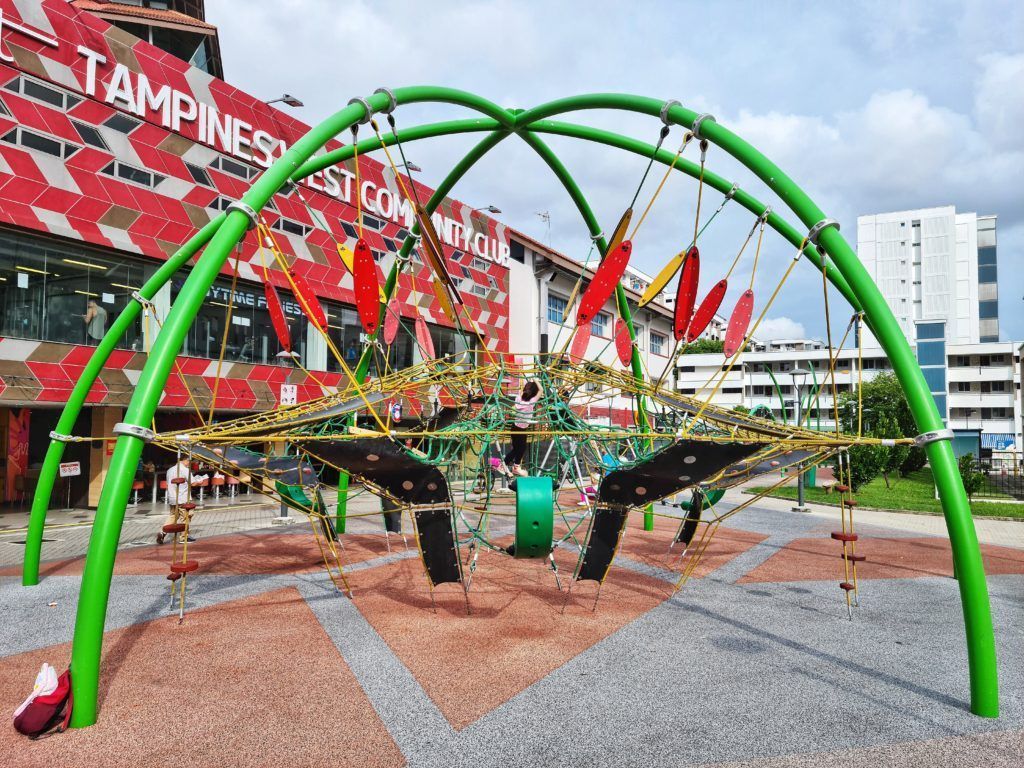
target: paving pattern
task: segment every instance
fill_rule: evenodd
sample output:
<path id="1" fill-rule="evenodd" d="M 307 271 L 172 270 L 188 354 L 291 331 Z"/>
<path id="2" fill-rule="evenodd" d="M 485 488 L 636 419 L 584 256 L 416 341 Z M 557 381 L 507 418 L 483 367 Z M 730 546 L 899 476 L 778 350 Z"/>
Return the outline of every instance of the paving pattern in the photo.
<path id="1" fill-rule="evenodd" d="M 618 559 L 598 597 L 595 583 L 579 583 L 560 593 L 550 568 L 494 553 L 481 554 L 468 599 L 456 585 L 442 585 L 431 597 L 415 551 L 392 535 L 390 553 L 377 520 L 362 517 L 344 538 L 355 599 L 342 597 L 317 565 L 318 551 L 306 525 L 211 529 L 190 549 L 202 568 L 190 581 L 189 610 L 181 626 L 170 610 L 166 573 L 170 547 L 141 542 L 120 553 L 108 611 L 100 721 L 96 726 L 33 743 L 0 731 L 0 765 L 107 765 L 620 766 L 1020 766 L 1024 760 L 1024 548 L 985 545 L 1001 671 L 1002 715 L 993 721 L 970 715 L 959 599 L 946 539 L 923 535 L 917 522 L 902 530 L 887 519 L 861 524 L 861 606 L 849 622 L 838 585 L 842 563 L 827 514 L 792 514 L 769 502 L 743 511 L 728 523 L 683 591 L 672 594 L 679 570 L 678 551 L 668 552 L 677 523 L 659 517 L 653 532 L 643 532 L 640 517 L 630 520 Z M 67 665 L 81 568 L 81 556 L 69 551 L 60 561 L 46 563 L 41 585 L 23 589 L 14 567 L 0 573 L 0 706 L 12 710 L 24 696 L 41 662 Z M 571 546 L 555 552 L 564 587 L 578 555 Z"/>

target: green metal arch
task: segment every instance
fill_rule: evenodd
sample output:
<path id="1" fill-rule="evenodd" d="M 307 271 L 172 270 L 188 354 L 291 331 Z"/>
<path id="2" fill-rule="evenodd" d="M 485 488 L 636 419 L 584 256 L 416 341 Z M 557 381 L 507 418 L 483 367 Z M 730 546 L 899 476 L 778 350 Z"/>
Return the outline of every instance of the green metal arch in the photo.
<path id="1" fill-rule="evenodd" d="M 80 727 L 95 723 L 100 653 L 111 576 L 133 472 L 142 450 L 142 441 L 133 435 L 120 433 L 101 495 L 83 575 L 72 653 L 76 702 L 73 725 Z M 948 440 L 927 444 L 953 548 L 965 619 L 971 682 L 971 708 L 977 715 L 998 715 L 997 673 L 990 610 L 980 552 L 969 508 Z M 205 296 L 232 248 L 243 236 L 249 222 L 242 210 L 231 210 L 220 223 L 182 289 L 152 349 L 127 410 L 123 423 L 143 427 L 150 423 L 178 349 Z M 818 242 L 849 287 L 853 306 L 860 305 L 890 360 L 908 398 L 916 422 L 922 433 L 944 429 L 942 422 L 911 349 L 880 293 L 836 227 L 822 229 Z M 567 111 L 605 108 L 659 116 L 665 103 L 645 97 L 617 94 L 594 94 L 559 100 L 524 111 L 504 110 L 479 96 L 452 89 L 421 86 L 394 90 L 396 103 L 442 102 L 471 107 L 496 121 L 500 126 L 460 163 L 460 172 L 438 196 L 443 197 L 461 174 L 510 132 L 522 133 L 536 150 L 541 145 L 528 139 L 534 123 Z M 308 132 L 256 181 L 240 202 L 258 211 L 282 185 L 306 171 L 315 151 L 365 116 L 362 102 L 356 101 Z M 763 181 L 810 228 L 825 219 L 824 214 L 799 187 L 753 147 L 710 119 L 701 124 L 701 135 L 729 153 Z M 668 121 L 691 129 L 698 114 L 677 104 L 665 109 Z M 390 106 L 390 96 L 379 91 L 365 100 L 371 110 L 380 111 Z M 392 291 L 397 275 L 391 275 L 386 288 Z"/>

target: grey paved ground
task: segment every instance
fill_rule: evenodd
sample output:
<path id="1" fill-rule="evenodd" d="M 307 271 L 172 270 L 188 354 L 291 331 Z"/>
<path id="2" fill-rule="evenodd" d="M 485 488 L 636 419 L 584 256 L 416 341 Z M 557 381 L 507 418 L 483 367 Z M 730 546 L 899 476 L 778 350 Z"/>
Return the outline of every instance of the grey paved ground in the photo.
<path id="1" fill-rule="evenodd" d="M 993 721 L 975 717 L 967 710 L 966 658 L 956 581 L 937 577 L 871 581 L 865 584 L 855 621 L 849 622 L 839 605 L 834 581 L 742 584 L 736 581 L 794 538 L 820 534 L 831 513 L 794 514 L 771 502 L 740 512 L 730 524 L 770 537 L 569 661 L 462 730 L 453 729 L 418 682 L 358 611 L 358 604 L 338 596 L 322 573 L 263 577 L 209 575 L 197 579 L 189 598 L 195 608 L 295 585 L 350 667 L 410 766 L 673 766 L 726 764 L 732 766 L 1022 766 L 1024 756 L 1024 575 L 994 576 L 989 579 L 1000 661 L 1002 715 Z M 0 657 L 71 639 L 79 578 L 63 575 L 26 590 L 13 578 L 0 579 Z M 107 626 L 114 629 L 166 614 L 167 582 L 157 576 L 119 576 L 114 579 Z M 209 513 L 208 532 L 268 526 L 277 508 L 255 506 Z M 859 528 L 864 535 L 922 535 L 916 520 L 902 530 L 872 522 Z M 159 524 L 156 518 L 130 522 L 139 529 L 122 540 L 146 536 Z M 403 552 L 359 566 L 369 568 L 410 555 Z"/>

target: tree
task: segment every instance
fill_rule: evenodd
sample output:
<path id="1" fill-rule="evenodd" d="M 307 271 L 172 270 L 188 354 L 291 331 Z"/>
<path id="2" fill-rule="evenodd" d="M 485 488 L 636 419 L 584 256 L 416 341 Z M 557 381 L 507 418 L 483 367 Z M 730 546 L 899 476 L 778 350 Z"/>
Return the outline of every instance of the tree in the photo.
<path id="1" fill-rule="evenodd" d="M 697 354 L 720 353 L 724 351 L 724 341 L 707 338 L 698 338 L 693 342 L 685 346 L 683 350 L 683 354 Z"/>
<path id="2" fill-rule="evenodd" d="M 901 385 L 894 373 L 885 372 L 864 383 L 860 389 L 862 405 L 864 409 L 863 424 L 865 434 L 880 432 L 886 433 L 877 435 L 883 437 L 912 437 L 919 434 Z M 888 465 L 886 471 L 899 471 L 902 476 L 922 468 L 926 462 L 926 456 L 923 449 L 917 447 L 901 446 L 887 459 Z M 857 422 L 858 392 L 854 391 L 840 394 L 839 409 L 844 428 L 848 432 L 857 432 Z M 895 464 L 897 456 L 901 458 L 899 464 Z M 876 429 L 879 425 L 884 426 L 882 430 Z"/>
<path id="3" fill-rule="evenodd" d="M 969 499 L 973 500 L 973 495 L 981 489 L 984 481 L 984 476 L 982 472 L 977 471 L 975 456 L 971 453 L 967 453 L 960 457 L 958 461 L 958 468 L 964 487 Z"/>

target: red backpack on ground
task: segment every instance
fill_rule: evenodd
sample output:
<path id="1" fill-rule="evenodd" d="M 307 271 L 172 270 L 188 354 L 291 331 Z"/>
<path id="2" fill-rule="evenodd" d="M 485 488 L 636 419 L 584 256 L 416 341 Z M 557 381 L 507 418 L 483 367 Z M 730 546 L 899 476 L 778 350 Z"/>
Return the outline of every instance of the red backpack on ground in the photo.
<path id="1" fill-rule="evenodd" d="M 73 708 L 73 699 L 71 689 L 70 670 L 61 674 L 58 679 L 56 689 L 51 693 L 37 696 L 29 702 L 25 708 L 16 715 L 13 722 L 14 728 L 31 739 L 38 739 L 57 727 L 56 734 L 67 729 Z"/>

